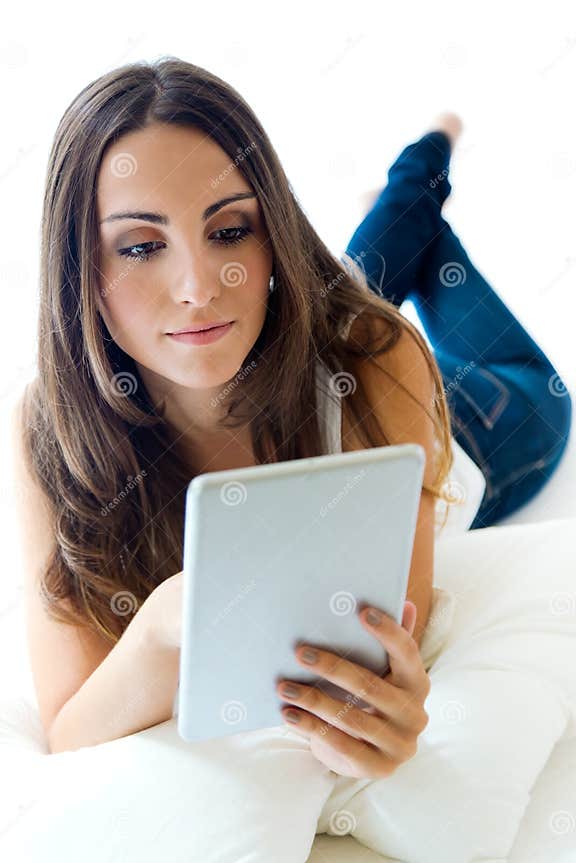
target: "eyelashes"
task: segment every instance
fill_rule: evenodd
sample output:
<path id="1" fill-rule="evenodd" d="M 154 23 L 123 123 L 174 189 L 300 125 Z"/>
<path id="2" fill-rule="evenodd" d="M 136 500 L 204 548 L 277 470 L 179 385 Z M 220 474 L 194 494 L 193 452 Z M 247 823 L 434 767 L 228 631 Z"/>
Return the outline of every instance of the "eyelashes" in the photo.
<path id="1" fill-rule="evenodd" d="M 145 262 L 149 260 L 151 256 L 162 249 L 151 249 L 150 247 L 157 246 L 161 247 L 165 245 L 160 241 L 149 241 L 117 250 L 119 255 L 130 259 L 134 259 L 138 261 Z M 242 227 L 241 226 L 221 229 L 216 234 L 227 234 L 227 232 L 236 232 L 236 236 L 232 237 L 227 236 L 223 239 L 216 239 L 212 241 L 222 246 L 229 246 L 238 244 L 244 241 L 248 235 L 253 233 L 252 228 Z M 146 249 L 150 250 L 142 252 L 134 252 L 133 249 Z"/>

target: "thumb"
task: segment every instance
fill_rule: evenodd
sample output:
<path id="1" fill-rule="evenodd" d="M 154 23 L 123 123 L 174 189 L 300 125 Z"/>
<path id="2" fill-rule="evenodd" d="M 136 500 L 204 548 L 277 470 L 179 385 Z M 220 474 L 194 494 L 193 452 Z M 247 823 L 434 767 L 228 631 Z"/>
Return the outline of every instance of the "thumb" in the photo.
<path id="1" fill-rule="evenodd" d="M 406 629 L 411 636 L 413 634 L 417 617 L 417 608 L 415 604 L 409 600 L 404 603 L 404 609 L 402 621 L 402 627 Z"/>

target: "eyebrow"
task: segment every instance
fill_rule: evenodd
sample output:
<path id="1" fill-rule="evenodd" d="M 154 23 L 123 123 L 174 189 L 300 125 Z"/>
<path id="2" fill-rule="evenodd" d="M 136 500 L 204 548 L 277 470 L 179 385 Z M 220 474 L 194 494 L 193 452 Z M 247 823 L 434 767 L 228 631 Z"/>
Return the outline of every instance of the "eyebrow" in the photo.
<path id="1" fill-rule="evenodd" d="M 156 224 L 165 225 L 169 225 L 171 220 L 164 214 L 151 212 L 133 211 L 121 211 L 110 215 L 100 221 L 100 223 L 131 219 L 137 220 L 141 220 Z M 243 192 L 233 194 L 209 205 L 204 211 L 201 218 L 205 222 L 216 212 L 229 203 L 239 200 L 256 197 L 254 192 Z"/>

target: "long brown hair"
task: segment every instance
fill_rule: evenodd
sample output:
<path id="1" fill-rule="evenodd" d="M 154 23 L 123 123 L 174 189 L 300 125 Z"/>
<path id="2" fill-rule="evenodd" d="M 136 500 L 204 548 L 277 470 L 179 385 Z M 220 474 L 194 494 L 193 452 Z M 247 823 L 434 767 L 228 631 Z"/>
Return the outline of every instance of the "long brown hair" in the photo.
<path id="1" fill-rule="evenodd" d="M 41 582 L 43 601 L 52 619 L 88 627 L 115 644 L 140 604 L 161 581 L 182 570 L 183 522 L 186 489 L 194 475 L 175 435 L 151 402 L 133 360 L 108 336 L 95 302 L 99 257 L 99 239 L 94 190 L 105 149 L 124 134 L 156 122 L 195 127 L 217 142 L 237 165 L 258 196 L 273 253 L 276 290 L 270 296 L 265 324 L 227 396 L 226 428 L 250 425 L 254 454 L 259 464 L 322 455 L 323 439 L 316 408 L 315 363 L 320 357 L 332 375 L 352 370 L 355 357 L 369 358 L 388 351 L 407 328 L 423 350 L 438 390 L 431 416 L 438 434 L 437 477 L 428 490 L 448 503 L 454 502 L 443 487 L 452 463 L 450 417 L 437 364 L 421 334 L 392 304 L 369 290 L 361 267 L 346 256 L 345 264 L 333 256 L 314 230 L 300 206 L 268 136 L 247 103 L 230 85 L 201 67 L 166 56 L 159 61 L 131 63 L 107 73 L 86 86 L 70 104 L 59 123 L 49 157 L 43 203 L 38 338 L 38 375 L 24 390 L 24 440 L 28 459 L 51 505 L 56 548 Z M 344 404 L 367 448 L 390 442 L 372 413 L 360 380 Z M 361 315 L 385 325 L 361 342 L 344 338 L 345 324 Z"/>

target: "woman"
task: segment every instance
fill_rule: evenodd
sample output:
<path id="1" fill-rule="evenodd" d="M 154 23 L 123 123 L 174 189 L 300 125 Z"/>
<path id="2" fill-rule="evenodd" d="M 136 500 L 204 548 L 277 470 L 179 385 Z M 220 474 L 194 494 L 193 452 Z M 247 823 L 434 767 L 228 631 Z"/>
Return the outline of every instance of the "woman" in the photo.
<path id="1" fill-rule="evenodd" d="M 344 400 L 343 437 L 349 449 L 413 440 L 425 447 L 427 459 L 408 596 L 402 627 L 386 616 L 378 625 L 359 618 L 389 651 L 391 672 L 385 679 L 372 675 L 373 707 L 325 722 L 342 705 L 324 696 L 313 711 L 309 700 L 285 696 L 317 760 L 342 777 L 384 777 L 415 755 L 417 738 L 425 727 L 429 681 L 418 649 L 430 610 L 434 503 L 450 500 L 444 488 L 452 463 L 450 423 L 441 374 L 453 381 L 458 364 L 475 358 L 466 391 L 455 388 L 462 445 L 477 456 L 491 483 L 477 526 L 512 510 L 543 484 L 535 462 L 551 473 L 562 447 L 533 437 L 550 423 L 567 433 L 569 399 L 543 400 L 553 368 L 469 263 L 439 211 L 450 187 L 444 175 L 451 145 L 450 121 L 407 149 L 390 171 L 390 182 L 349 243 L 350 258 L 363 263 L 369 286 L 393 291 L 393 303 L 366 288 L 361 269 L 340 264 L 319 239 L 296 200 L 269 139 L 247 104 L 229 85 L 199 67 L 169 58 L 153 65 L 133 64 L 111 72 L 86 87 L 64 113 L 52 147 L 44 200 L 38 374 L 23 400 L 24 449 L 33 483 L 21 471 L 22 483 L 37 494 L 32 520 L 47 542 L 28 566 L 40 588 L 28 592 L 31 656 L 42 719 L 53 752 L 114 740 L 168 719 L 177 681 L 184 494 L 194 473 L 320 454 L 323 442 L 312 372 L 319 356 L 332 374 L 351 374 L 356 385 Z M 366 681 L 364 668 L 343 660 L 335 673 L 329 651 L 320 651 L 317 673 L 355 692 Z M 395 307 L 412 294 L 437 352 L 438 364 L 422 337 Z M 211 323 L 224 327 L 219 340 L 201 347 L 173 336 L 177 330 Z M 464 266 L 468 281 L 458 293 L 437 283 L 439 270 L 452 261 Z M 494 379 L 510 393 L 506 410 L 493 404 Z M 521 448 L 504 461 L 500 454 L 509 437 Z M 530 467 L 533 471 L 511 491 L 509 484 Z M 387 261 L 384 281 L 372 260 Z M 75 626 L 74 644 L 60 624 Z M 499 329 L 487 338 L 486 321 Z M 434 181 L 423 197 L 417 189 Z"/>

